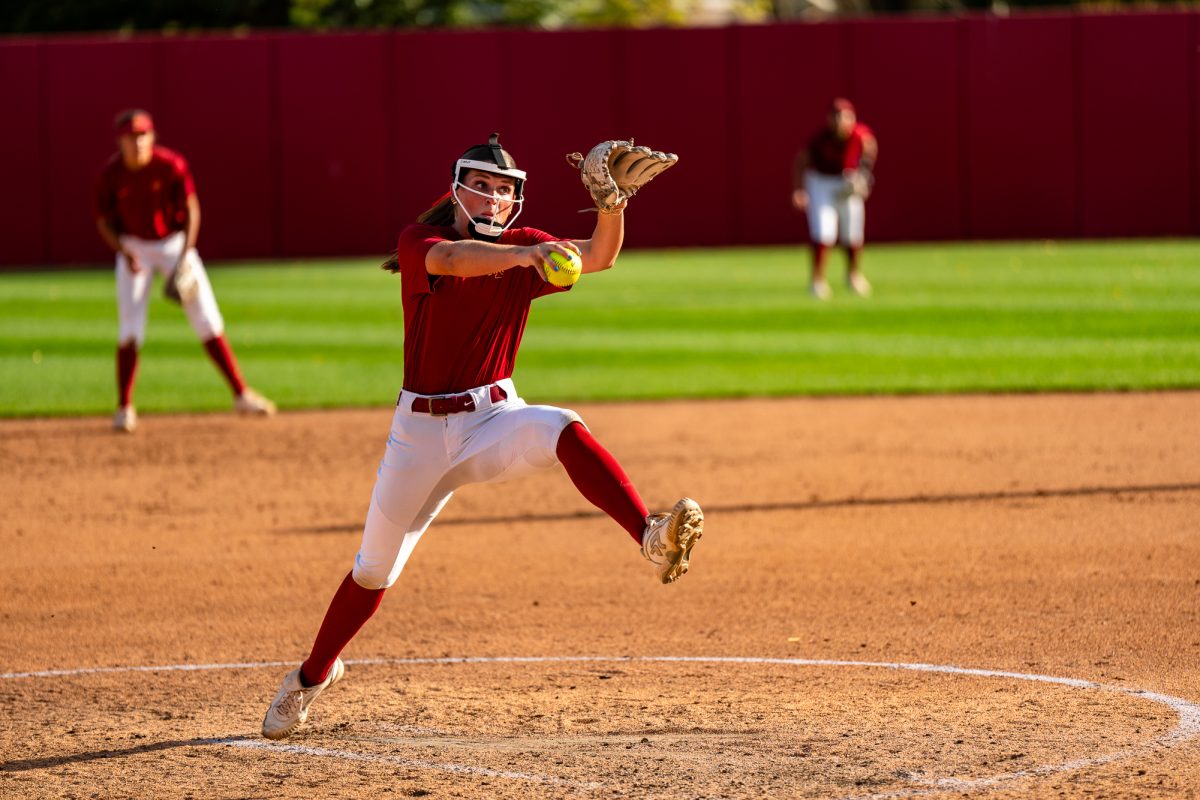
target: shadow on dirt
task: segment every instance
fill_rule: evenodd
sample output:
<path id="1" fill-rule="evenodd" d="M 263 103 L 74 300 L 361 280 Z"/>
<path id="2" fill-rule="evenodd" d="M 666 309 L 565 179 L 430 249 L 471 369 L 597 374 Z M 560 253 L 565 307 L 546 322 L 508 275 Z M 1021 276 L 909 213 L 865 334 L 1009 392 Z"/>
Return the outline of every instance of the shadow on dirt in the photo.
<path id="1" fill-rule="evenodd" d="M 740 504 L 704 505 L 705 514 L 766 512 L 779 511 L 802 511 L 841 508 L 942 504 L 1101 496 L 1116 496 L 1128 494 L 1156 494 L 1200 491 L 1200 483 L 1181 483 L 1177 484 L 1162 484 L 1017 490 L 950 494 L 921 494 L 892 497 L 853 497 L 830 499 L 811 498 L 807 500 Z M 437 520 L 438 527 L 568 521 L 605 517 L 601 511 L 576 511 L 563 513 L 519 514 L 500 516 L 477 516 Z M 361 532 L 363 523 L 359 521 L 355 523 L 285 528 L 279 532 L 295 534 L 335 534 Z"/>
<path id="2" fill-rule="evenodd" d="M 0 773 L 11 772 L 25 772 L 73 764 L 78 764 L 101 760 L 122 758 L 160 751 L 181 748 L 206 746 L 218 744 L 227 744 L 237 741 L 259 738 L 251 735 L 238 735 L 216 738 L 198 738 L 147 743 L 126 748 L 110 749 L 67 755 L 46 756 L 42 758 L 19 760 L 0 763 Z"/>

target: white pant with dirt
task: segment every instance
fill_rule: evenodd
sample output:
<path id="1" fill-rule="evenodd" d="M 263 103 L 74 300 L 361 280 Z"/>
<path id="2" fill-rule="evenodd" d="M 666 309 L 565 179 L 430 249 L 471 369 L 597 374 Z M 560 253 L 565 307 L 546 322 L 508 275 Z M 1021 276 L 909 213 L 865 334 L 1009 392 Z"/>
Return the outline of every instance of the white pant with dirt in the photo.
<path id="1" fill-rule="evenodd" d="M 550 406 L 530 406 L 518 397 L 511 378 L 496 382 L 508 398 L 493 403 L 489 385 L 470 390 L 476 410 L 439 416 L 412 410 L 413 401 L 426 396 L 404 391 L 399 398 L 385 452 L 377 474 L 361 544 L 355 560 L 353 580 L 368 590 L 393 586 L 422 535 L 456 490 L 466 484 L 504 481 L 545 470 L 559 463 L 556 452 L 559 435 L 568 424 L 582 421 L 575 412 Z"/>
<path id="2" fill-rule="evenodd" d="M 807 213 L 811 241 L 829 246 L 839 243 L 848 246 L 860 246 L 864 243 L 865 220 L 865 202 L 862 196 L 850 193 L 845 179 L 841 176 L 827 175 L 809 169 L 805 174 L 805 189 L 809 197 Z"/>
<path id="3" fill-rule="evenodd" d="M 130 272 L 127 258 L 122 254 L 116 255 L 116 278 L 119 319 L 119 343 L 123 345 L 135 340 L 139 350 L 144 343 L 149 299 L 155 273 L 168 277 L 179 260 L 186 238 L 184 232 L 178 232 L 160 240 L 147 240 L 127 235 L 118 237 L 122 246 L 132 253 L 140 268 L 139 272 Z M 197 298 L 183 307 L 189 322 L 201 342 L 224 333 L 223 320 L 207 275 L 197 251 L 193 248 L 187 254 L 198 283 Z"/>

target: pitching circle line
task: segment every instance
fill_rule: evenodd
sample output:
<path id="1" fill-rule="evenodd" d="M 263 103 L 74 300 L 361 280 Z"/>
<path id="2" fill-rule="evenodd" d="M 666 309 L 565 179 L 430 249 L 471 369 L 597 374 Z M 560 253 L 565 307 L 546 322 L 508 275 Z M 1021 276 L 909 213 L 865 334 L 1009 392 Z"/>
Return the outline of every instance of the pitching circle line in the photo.
<path id="1" fill-rule="evenodd" d="M 850 660 L 724 656 L 531 656 L 489 657 L 466 657 L 349 659 L 347 665 L 405 665 L 595 663 L 694 663 L 871 668 L 1029 681 L 1120 694 L 1166 706 L 1177 715 L 1176 725 L 1157 738 L 1124 750 L 977 779 L 939 778 L 910 773 L 906 778 L 922 787 L 856 796 L 844 800 L 886 800 L 944 791 L 998 788 L 1013 781 L 1073 771 L 1121 760 L 1155 748 L 1173 748 L 1200 736 L 1200 704 L 1175 696 L 1087 680 L 1038 674 L 921 663 L 881 662 Z M 106 667 L 0 673 L 0 680 L 31 679 L 134 672 L 182 672 L 294 666 L 294 661 Z M 292 745 L 231 739 L 213 739 L 212 743 L 336 757 L 354 757 L 358 754 Z M 596 785 L 522 773 L 482 770 L 496 776 L 530 780 L 595 789 Z M 452 771 L 473 772 L 478 770 L 462 766 L 414 762 L 413 765 Z"/>

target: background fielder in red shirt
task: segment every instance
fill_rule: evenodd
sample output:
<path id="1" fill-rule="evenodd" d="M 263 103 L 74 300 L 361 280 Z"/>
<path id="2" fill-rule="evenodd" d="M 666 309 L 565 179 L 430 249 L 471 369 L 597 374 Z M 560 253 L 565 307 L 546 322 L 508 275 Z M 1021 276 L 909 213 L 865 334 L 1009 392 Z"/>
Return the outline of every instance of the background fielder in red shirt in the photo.
<path id="1" fill-rule="evenodd" d="M 182 304 L 191 326 L 233 391 L 235 408 L 240 414 L 273 415 L 276 406 L 245 384 L 234 355 L 224 336 L 224 323 L 196 246 L 200 222 L 200 208 L 191 171 L 182 155 L 157 145 L 153 121 L 147 112 L 135 109 L 120 113 L 115 122 L 118 149 L 99 174 L 95 189 L 96 225 L 101 238 L 116 254 L 117 297 L 120 323 L 117 356 L 118 407 L 113 424 L 116 431 L 132 432 L 138 423 L 132 396 L 139 351 L 144 341 L 152 275 L 159 271 L 167 281 L 183 265 L 194 282 L 193 296 Z"/>
<path id="2" fill-rule="evenodd" d="M 262 724 L 263 735 L 274 740 L 292 734 L 305 720 L 312 701 L 345 672 L 339 654 L 378 608 L 385 590 L 396 581 L 417 543 L 457 488 L 466 484 L 509 480 L 562 464 L 578 491 L 628 531 L 665 584 L 688 571 L 690 551 L 702 533 L 703 515 L 695 501 L 683 497 L 670 512 L 651 515 L 621 465 L 594 439 L 576 412 L 550 406 L 529 406 L 518 395 L 511 376 L 532 300 L 567 291 L 546 281 L 551 253 L 580 255 L 584 275 L 612 268 L 624 239 L 624 204 L 599 215 L 591 239 L 565 241 L 537 229 L 510 227 L 523 206 L 526 175 L 492 134 L 488 143 L 468 149 L 454 165 L 450 192 L 401 233 L 395 257 L 383 266 L 400 274 L 404 317 L 404 382 L 377 477 L 355 563 L 334 596 L 306 661 L 287 675 Z"/>
<path id="3" fill-rule="evenodd" d="M 813 255 L 810 292 L 816 299 L 827 300 L 831 293 L 825 274 L 828 249 L 840 241 L 846 249 L 848 260 L 847 287 L 860 296 L 870 295 L 871 287 L 861 269 L 861 254 L 864 241 L 865 217 L 865 202 L 873 185 L 873 171 L 878 152 L 876 139 L 868 126 L 858 122 L 854 105 L 848 100 L 839 97 L 833 101 L 827 116 L 827 123 L 796 156 L 793 173 L 793 204 L 799 210 L 807 213 Z"/>

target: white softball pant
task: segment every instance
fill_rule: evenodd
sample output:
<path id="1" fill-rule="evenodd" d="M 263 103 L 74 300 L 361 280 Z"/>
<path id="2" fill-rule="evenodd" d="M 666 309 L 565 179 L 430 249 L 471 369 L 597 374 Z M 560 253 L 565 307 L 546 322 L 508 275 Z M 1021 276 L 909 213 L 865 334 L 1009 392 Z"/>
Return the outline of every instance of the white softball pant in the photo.
<path id="1" fill-rule="evenodd" d="M 470 390 L 475 402 L 475 411 L 439 416 L 411 411 L 413 400 L 423 396 L 406 391 L 401 393 L 372 495 L 360 547 L 352 573 L 356 583 L 369 590 L 393 586 L 419 540 L 457 488 L 467 484 L 505 481 L 551 468 L 558 463 L 556 449 L 560 433 L 569 424 L 583 421 L 574 411 L 548 406 L 530 406 L 518 397 L 511 378 L 497 382 L 508 398 L 494 404 L 487 386 Z"/>
<path id="2" fill-rule="evenodd" d="M 805 189 L 809 197 L 807 215 L 811 240 L 831 247 L 839 242 L 851 246 L 861 246 L 864 241 L 865 219 L 865 201 L 861 196 L 848 194 L 845 190 L 846 184 L 842 177 L 827 175 L 809 169 L 805 174 Z"/>
<path id="3" fill-rule="evenodd" d="M 135 340 L 139 350 L 144 343 L 149 299 L 154 273 L 168 276 L 178 260 L 186 239 L 184 232 L 178 232 L 160 240 L 148 240 L 126 235 L 119 237 L 121 244 L 132 253 L 142 270 L 136 273 L 129 271 L 126 257 L 122 253 L 116 256 L 116 286 L 119 316 L 119 343 L 123 345 Z M 198 292 L 194 301 L 183 307 L 191 327 L 202 342 L 224 333 L 223 320 L 203 264 L 196 250 L 192 248 L 187 255 L 198 281 Z"/>

